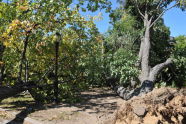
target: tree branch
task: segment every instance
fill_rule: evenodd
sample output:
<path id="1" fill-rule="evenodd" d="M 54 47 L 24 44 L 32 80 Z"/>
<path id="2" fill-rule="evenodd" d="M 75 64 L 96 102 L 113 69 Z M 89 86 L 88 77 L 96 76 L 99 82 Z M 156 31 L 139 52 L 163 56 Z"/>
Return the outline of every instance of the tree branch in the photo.
<path id="1" fill-rule="evenodd" d="M 54 70 L 54 66 L 50 66 L 52 67 L 48 67 L 50 68 L 42 75 L 40 79 L 35 82 L 39 82 L 43 81 L 43 80 L 47 74 Z"/>
<path id="2" fill-rule="evenodd" d="M 153 23 L 149 26 L 151 27 L 162 17 L 165 12 L 173 8 L 179 4 L 180 0 L 176 2 L 177 3 L 172 6 L 166 9 L 156 18 L 154 22 L 151 22 Z"/>
<path id="3" fill-rule="evenodd" d="M 163 63 L 157 65 L 152 68 L 150 72 L 149 80 L 154 82 L 156 80 L 157 76 L 159 73 L 160 72 L 165 68 L 171 64 L 173 63 L 172 59 L 170 58 L 168 59 Z"/>
<path id="4" fill-rule="evenodd" d="M 137 3 L 137 0 L 134 0 L 135 3 L 138 11 L 140 15 L 144 18 L 145 18 L 145 15 L 141 12 Z"/>
<path id="5" fill-rule="evenodd" d="M 158 4 L 156 8 L 157 9 L 159 9 L 160 6 L 163 2 L 163 0 L 159 0 Z"/>

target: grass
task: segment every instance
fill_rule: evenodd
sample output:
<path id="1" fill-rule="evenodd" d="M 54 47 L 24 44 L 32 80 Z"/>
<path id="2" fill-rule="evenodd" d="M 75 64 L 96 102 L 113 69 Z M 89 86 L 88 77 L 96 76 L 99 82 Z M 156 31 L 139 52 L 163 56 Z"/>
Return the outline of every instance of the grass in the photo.
<path id="1" fill-rule="evenodd" d="M 15 110 L 19 109 L 23 109 L 33 103 L 34 103 L 34 99 L 32 98 L 30 94 L 22 94 L 24 93 L 21 94 L 14 97 L 12 97 L 5 99 L 2 101 L 1 100 L 0 107 L 1 108 L 6 108 L 14 110 L 17 109 Z"/>

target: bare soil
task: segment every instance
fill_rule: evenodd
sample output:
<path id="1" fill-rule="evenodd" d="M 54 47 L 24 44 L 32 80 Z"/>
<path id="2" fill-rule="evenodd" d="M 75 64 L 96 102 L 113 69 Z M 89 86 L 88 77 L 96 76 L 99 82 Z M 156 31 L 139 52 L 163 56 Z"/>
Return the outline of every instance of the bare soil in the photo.
<path id="1" fill-rule="evenodd" d="M 9 110 L 3 112 L 0 110 L 3 114 L 0 113 L 0 123 L 5 123 L 9 122 L 11 124 L 64 124 L 102 124 L 107 123 L 105 124 L 113 123 L 117 108 L 123 103 L 123 100 L 114 93 L 111 89 L 107 88 L 94 88 L 90 90 L 85 92 L 82 92 L 81 96 L 83 100 L 82 101 L 81 103 L 73 104 L 62 104 L 55 106 L 57 105 L 46 105 L 41 107 L 35 106 L 30 105 L 26 107 L 22 107 L 14 109 L 10 109 L 10 106 L 5 108 Z"/>
<path id="2" fill-rule="evenodd" d="M 33 103 L 33 99 L 27 98 L 22 100 L 25 101 L 20 103 L 15 101 L 6 105 L 0 104 L 0 124 L 62 124 L 186 124 L 186 89 L 165 88 L 155 89 L 151 92 L 140 97 L 135 97 L 130 100 L 125 101 L 118 97 L 113 91 L 108 88 L 94 88 L 81 94 L 82 98 L 83 99 L 81 103 L 71 104 L 66 104 L 54 105 L 50 104 L 42 106 L 38 106 Z"/>

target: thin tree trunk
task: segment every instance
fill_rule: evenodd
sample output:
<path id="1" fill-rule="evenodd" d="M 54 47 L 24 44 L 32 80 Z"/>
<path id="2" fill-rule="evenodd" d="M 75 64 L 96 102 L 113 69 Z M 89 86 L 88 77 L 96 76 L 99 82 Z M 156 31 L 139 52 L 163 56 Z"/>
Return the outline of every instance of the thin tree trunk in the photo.
<path id="1" fill-rule="evenodd" d="M 28 63 L 27 59 L 26 61 L 25 59 L 25 83 L 29 82 L 28 81 L 29 75 L 28 65 L 29 67 Z"/>
<path id="2" fill-rule="evenodd" d="M 2 86 L 4 78 L 4 74 L 5 68 L 3 64 L 1 68 L 0 66 L 0 86 Z"/>
<path id="3" fill-rule="evenodd" d="M 18 81 L 19 83 L 22 79 L 22 77 L 23 65 L 26 59 L 26 52 L 28 44 L 29 35 L 27 35 L 25 40 L 24 43 L 24 47 L 21 55 L 21 59 L 19 69 L 18 77 Z"/>
<path id="4" fill-rule="evenodd" d="M 54 87 L 54 91 L 55 103 L 58 104 L 59 103 L 58 92 L 59 92 L 58 89 L 58 82 L 59 84 L 58 79 L 58 64 L 59 50 L 59 41 L 58 41 L 56 42 L 55 43 L 55 76 Z"/>
<path id="5" fill-rule="evenodd" d="M 2 84 L 3 79 L 4 81 L 4 70 L 5 68 L 3 63 L 0 64 L 0 87 Z M 3 59 L 4 47 L 3 45 L 0 45 L 0 62 L 2 62 Z"/>

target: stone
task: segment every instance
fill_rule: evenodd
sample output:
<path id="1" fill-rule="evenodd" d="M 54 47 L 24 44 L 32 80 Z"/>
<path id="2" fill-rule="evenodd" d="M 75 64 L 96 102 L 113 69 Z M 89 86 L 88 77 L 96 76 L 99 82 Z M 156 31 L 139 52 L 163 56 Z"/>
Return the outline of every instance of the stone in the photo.
<path id="1" fill-rule="evenodd" d="M 133 110 L 136 115 L 140 117 L 144 117 L 145 116 L 147 112 L 145 107 L 134 107 Z"/>
<path id="2" fill-rule="evenodd" d="M 179 124 L 180 122 L 181 124 L 184 118 L 182 115 L 178 115 Z"/>

